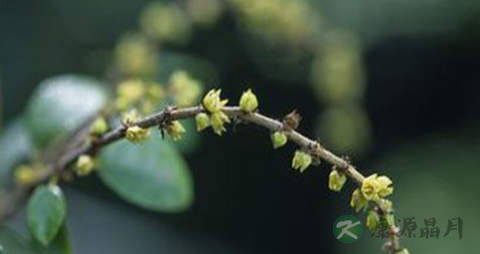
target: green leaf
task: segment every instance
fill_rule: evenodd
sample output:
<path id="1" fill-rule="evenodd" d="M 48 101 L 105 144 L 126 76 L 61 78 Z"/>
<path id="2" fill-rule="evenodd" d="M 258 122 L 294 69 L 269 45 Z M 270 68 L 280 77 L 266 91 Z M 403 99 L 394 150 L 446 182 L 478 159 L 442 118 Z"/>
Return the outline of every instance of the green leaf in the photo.
<path id="1" fill-rule="evenodd" d="M 64 221 L 66 216 L 66 201 L 60 188 L 55 185 L 46 185 L 44 186 L 40 186 L 36 188 L 28 203 L 27 210 L 27 222 L 30 230 L 35 239 L 39 241 L 44 246 L 49 245 L 54 240 Z"/>
<path id="2" fill-rule="evenodd" d="M 13 167 L 22 160 L 26 158 L 29 153 L 31 149 L 31 142 L 30 137 L 23 123 L 23 119 L 17 119 L 8 125 L 4 132 L 0 138 L 0 187 L 9 183 L 10 177 L 10 173 Z"/>
<path id="3" fill-rule="evenodd" d="M 125 140 L 120 141 L 105 148 L 100 155 L 99 159 L 100 163 L 100 167 L 99 174 L 104 183 L 114 191 L 121 197 L 131 203 L 150 210 L 166 212 L 176 212 L 184 210 L 190 206 L 193 200 L 193 191 L 191 175 L 184 160 L 173 146 L 168 142 L 161 141 L 160 135 L 155 133 L 144 143 L 137 145 L 132 144 Z"/>
<path id="4" fill-rule="evenodd" d="M 64 224 L 61 228 L 59 232 L 53 242 L 47 247 L 40 245 L 37 241 L 33 240 L 28 240 L 24 238 L 24 237 L 9 229 L 4 227 L 0 229 L 0 254 L 72 254 L 73 252 L 70 242 L 67 226 Z"/>
<path id="5" fill-rule="evenodd" d="M 41 245 L 36 241 L 32 241 L 31 244 L 32 248 L 35 249 L 35 253 L 40 254 L 72 254 L 73 250 L 71 245 L 70 240 L 68 229 L 66 225 L 66 223 L 64 223 L 61 227 L 56 237 L 55 238 L 48 247 L 45 247 Z"/>
<path id="6" fill-rule="evenodd" d="M 39 147 L 43 147 L 49 144 L 54 140 L 71 132 L 77 128 L 90 117 L 101 110 L 105 106 L 107 99 L 106 91 L 102 87 L 102 83 L 90 77 L 78 75 L 63 75 L 47 79 L 42 82 L 34 93 L 27 107 L 26 114 L 26 125 L 32 136 L 34 143 Z"/>

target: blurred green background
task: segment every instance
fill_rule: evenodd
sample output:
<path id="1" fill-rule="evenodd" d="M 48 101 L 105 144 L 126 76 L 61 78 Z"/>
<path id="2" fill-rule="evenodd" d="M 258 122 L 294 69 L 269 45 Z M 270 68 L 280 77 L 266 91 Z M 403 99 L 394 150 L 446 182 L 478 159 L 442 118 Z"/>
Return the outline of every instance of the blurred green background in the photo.
<path id="1" fill-rule="evenodd" d="M 476 253 L 474 233 L 480 222 L 476 217 L 480 161 L 477 154 L 480 150 L 479 120 L 480 106 L 479 66 L 480 52 L 480 2 L 471 0 L 389 1 L 287 1 L 283 0 L 245 1 L 183 0 L 169 1 L 186 12 L 192 28 L 185 29 L 179 20 L 171 25 L 168 40 L 161 43 L 154 70 L 160 82 L 176 68 L 185 68 L 202 80 L 206 88 L 221 87 L 226 98 L 237 99 L 245 88 L 252 87 L 260 100 L 260 112 L 278 118 L 296 108 L 303 116 L 301 131 L 316 138 L 337 153 L 349 156 L 364 174 L 379 172 L 392 178 L 396 188 L 393 198 L 399 218 L 416 217 L 416 238 L 402 240 L 412 253 Z M 365 233 L 357 243 L 345 244 L 336 241 L 332 233 L 332 223 L 341 215 L 354 213 L 348 204 L 353 185 L 349 183 L 345 191 L 338 194 L 327 190 L 328 164 L 300 174 L 288 167 L 295 147 L 291 145 L 278 151 L 271 148 L 268 132 L 257 127 L 239 125 L 221 138 L 208 131 L 195 141 L 199 145 L 190 151 L 182 150 L 193 177 L 195 198 L 192 206 L 184 212 L 170 214 L 153 212 L 133 206 L 119 198 L 94 175 L 80 179 L 64 187 L 68 202 L 68 225 L 75 253 L 337 253 L 381 253 L 382 241 Z M 23 112 L 34 90 L 43 79 L 66 73 L 83 74 L 110 81 L 117 46 L 125 35 L 139 30 L 140 17 L 151 1 L 62 1 L 58 0 L 32 1 L 0 0 L 0 56 L 1 120 L 3 129 Z M 419 238 L 424 219 L 435 217 L 441 230 L 440 239 Z M 463 238 L 459 240 L 456 230 L 444 237 L 448 218 L 463 218 Z M 19 214 L 8 224 L 18 232 L 26 232 L 23 214 Z M 18 137 L 1 145 L 0 151 L 8 151 L 11 143 L 24 142 Z"/>

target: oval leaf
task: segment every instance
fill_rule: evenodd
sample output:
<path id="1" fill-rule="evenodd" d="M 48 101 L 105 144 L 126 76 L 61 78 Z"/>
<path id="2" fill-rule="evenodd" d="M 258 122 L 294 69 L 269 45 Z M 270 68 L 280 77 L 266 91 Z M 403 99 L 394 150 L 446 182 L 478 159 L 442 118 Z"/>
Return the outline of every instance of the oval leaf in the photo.
<path id="1" fill-rule="evenodd" d="M 121 197 L 131 203 L 150 210 L 166 212 L 175 212 L 183 210 L 187 208 L 191 205 L 193 198 L 192 181 L 190 173 L 184 160 L 170 143 L 162 141 L 158 135 L 154 135 L 145 142 L 139 145 L 132 144 L 125 140 L 120 141 L 107 147 L 100 155 L 100 167 L 99 174 L 104 183 L 114 191 Z"/>
<path id="2" fill-rule="evenodd" d="M 30 137 L 23 123 L 23 119 L 18 119 L 13 122 L 9 124 L 2 135 L 0 139 L 0 186 L 6 185 L 9 181 L 10 177 L 10 173 L 13 167 L 22 160 L 26 158 L 29 153 L 31 149 L 31 142 Z"/>
<path id="3" fill-rule="evenodd" d="M 43 147 L 51 143 L 53 140 L 74 130 L 90 117 L 102 109 L 106 103 L 107 95 L 100 82 L 90 77 L 77 75 L 64 75 L 48 79 L 42 82 L 34 93 L 27 107 L 26 116 L 26 121 L 27 127 L 31 134 L 34 142 L 38 147 Z"/>
<path id="4" fill-rule="evenodd" d="M 70 240 L 68 229 L 66 223 L 64 223 L 61 227 L 56 237 L 55 238 L 48 247 L 41 246 L 38 242 L 34 241 L 33 240 L 30 244 L 31 248 L 35 250 L 35 253 L 40 254 L 69 254 L 73 253 L 73 251 Z"/>
<path id="5" fill-rule="evenodd" d="M 60 187 L 53 185 L 48 185 L 46 186 L 40 186 L 36 188 L 28 203 L 27 210 L 27 222 L 30 230 L 35 239 L 44 246 L 49 245 L 56 236 L 60 229 L 64 221 L 66 214 L 66 202 Z"/>

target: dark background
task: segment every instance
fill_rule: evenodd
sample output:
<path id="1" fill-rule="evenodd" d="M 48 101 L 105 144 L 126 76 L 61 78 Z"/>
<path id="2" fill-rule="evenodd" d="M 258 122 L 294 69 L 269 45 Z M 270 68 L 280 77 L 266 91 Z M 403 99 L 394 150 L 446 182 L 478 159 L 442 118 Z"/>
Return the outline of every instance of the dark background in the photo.
<path id="1" fill-rule="evenodd" d="M 462 241 L 455 239 L 445 244 L 462 250 L 466 253 L 474 253 L 468 231 L 479 223 L 468 219 L 477 205 L 469 206 L 471 194 L 479 190 L 476 183 L 460 179 L 478 177 L 478 139 L 480 34 L 479 21 L 480 5 L 453 1 L 432 1 L 431 5 L 409 1 L 399 7 L 397 16 L 389 17 L 389 11 L 396 13 L 386 4 L 375 5 L 367 1 L 362 8 L 347 8 L 329 1 L 321 2 L 323 14 L 334 23 L 356 32 L 364 43 L 362 54 L 366 79 L 366 90 L 363 101 L 370 122 L 371 144 L 361 156 L 351 156 L 354 163 L 365 173 L 380 171 L 391 175 L 399 195 L 394 198 L 398 206 L 412 207 L 408 202 L 418 196 L 424 201 L 425 207 L 415 206 L 404 211 L 419 211 L 417 222 L 422 227 L 424 209 L 428 216 L 458 217 L 461 209 L 466 227 Z M 273 150 L 265 130 L 252 126 L 240 125 L 221 138 L 209 132 L 205 133 L 197 150 L 187 156 L 195 181 L 195 203 L 191 209 L 181 214 L 161 214 L 148 212 L 128 205 L 113 194 L 93 175 L 68 187 L 69 219 L 74 246 L 78 253 L 220 253 L 333 253 L 339 251 L 357 253 L 354 247 L 339 246 L 331 232 L 331 224 L 339 215 L 353 213 L 348 204 L 352 184 L 348 184 L 346 192 L 334 193 L 327 189 L 328 165 L 322 163 L 321 170 L 309 170 L 302 175 L 289 168 L 294 146 L 290 145 L 285 149 Z M 136 29 L 138 15 L 146 1 L 0 1 L 0 68 L 4 124 L 21 113 L 32 91 L 42 79 L 62 73 L 85 73 L 100 77 L 109 63 L 109 53 L 122 33 Z M 225 97 L 237 98 L 249 82 L 260 99 L 262 113 L 279 118 L 296 107 L 304 118 L 300 130 L 305 133 L 314 133 L 317 116 L 325 110 L 326 105 L 315 96 L 307 75 L 292 82 L 273 79 L 258 67 L 232 14 L 227 12 L 211 30 L 196 30 L 190 42 L 183 46 L 171 46 L 171 49 L 210 61 L 219 74 L 219 82 Z M 453 209 L 452 213 L 438 214 L 441 209 L 430 210 L 427 181 L 434 189 L 438 182 L 446 182 L 442 193 L 457 189 L 456 204 L 441 203 Z M 428 254 L 430 249 L 422 249 L 428 240 L 418 239 L 410 245 L 414 254 L 416 247 Z M 342 10 L 354 9 L 358 16 L 348 14 L 342 19 Z M 424 158 L 426 167 L 417 166 L 418 157 Z M 381 240 L 372 249 L 380 253 Z M 377 14 L 368 22 L 368 17 L 374 9 Z M 432 191 L 430 195 L 440 195 L 439 200 L 444 200 L 439 192 Z M 459 167 L 446 167 L 442 160 Z M 467 183 L 468 189 L 457 188 Z M 416 176 L 420 169 L 424 176 Z M 448 147 L 437 142 L 448 142 Z M 395 164 L 389 161 L 405 162 Z"/>

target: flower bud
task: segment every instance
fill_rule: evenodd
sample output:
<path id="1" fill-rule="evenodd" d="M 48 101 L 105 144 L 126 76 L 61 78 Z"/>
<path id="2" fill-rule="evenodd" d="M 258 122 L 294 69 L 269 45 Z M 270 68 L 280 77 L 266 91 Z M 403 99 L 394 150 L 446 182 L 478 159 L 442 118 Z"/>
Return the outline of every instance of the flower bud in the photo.
<path id="1" fill-rule="evenodd" d="M 292 168 L 299 170 L 302 172 L 307 168 L 308 168 L 311 163 L 312 163 L 312 159 L 311 155 L 306 153 L 299 150 L 297 150 L 292 161 Z"/>
<path id="2" fill-rule="evenodd" d="M 200 113 L 195 116 L 195 118 L 197 131 L 201 131 L 205 129 L 210 125 L 210 121 L 209 116 L 205 113 Z"/>
<path id="3" fill-rule="evenodd" d="M 369 210 L 366 220 L 366 227 L 372 232 L 376 229 L 377 225 L 377 224 L 379 221 L 379 216 L 375 211 L 371 210 L 370 212 Z"/>
<path id="4" fill-rule="evenodd" d="M 134 143 L 139 143 L 146 140 L 149 136 L 150 135 L 150 131 L 149 129 L 145 129 L 138 126 L 131 126 L 133 127 L 128 127 L 128 128 L 125 135 L 127 139 L 128 140 Z"/>
<path id="5" fill-rule="evenodd" d="M 185 129 L 183 126 L 180 122 L 175 120 L 176 121 L 172 121 L 167 127 L 167 133 L 171 136 L 174 141 L 177 141 L 181 139 L 183 134 L 187 131 Z"/>
<path id="6" fill-rule="evenodd" d="M 368 201 L 363 195 L 361 191 L 357 188 L 352 194 L 352 197 L 350 202 L 350 206 L 356 210 L 356 212 L 358 212 L 363 209 L 367 207 L 368 203 Z"/>
<path id="7" fill-rule="evenodd" d="M 347 179 L 346 175 L 345 174 L 334 169 L 334 170 L 331 171 L 329 175 L 329 189 L 335 191 L 339 192 L 341 190 Z"/>
<path id="8" fill-rule="evenodd" d="M 93 171 L 94 167 L 94 162 L 90 155 L 82 155 L 80 156 L 79 156 L 76 162 L 74 170 L 78 176 L 85 176 L 89 174 Z"/>
<path id="9" fill-rule="evenodd" d="M 91 126 L 90 131 L 91 134 L 96 136 L 100 135 L 104 133 L 108 130 L 108 125 L 104 117 L 100 117 L 96 119 Z"/>
<path id="10" fill-rule="evenodd" d="M 15 181 L 20 185 L 28 185 L 32 184 L 35 180 L 37 176 L 37 173 L 35 169 L 29 166 L 23 165 L 21 165 L 15 170 L 14 175 Z"/>
<path id="11" fill-rule="evenodd" d="M 249 89 L 243 93 L 240 99 L 239 105 L 241 109 L 242 110 L 248 113 L 250 113 L 257 109 L 258 105 L 258 101 L 256 95 L 250 90 L 252 89 Z"/>
<path id="12" fill-rule="evenodd" d="M 386 221 L 388 224 L 388 226 L 392 226 L 395 225 L 395 219 L 393 211 L 393 202 L 387 199 L 380 199 L 380 205 L 384 210 L 385 208 L 386 213 L 385 215 Z"/>
<path id="13" fill-rule="evenodd" d="M 274 149 L 276 149 L 285 145 L 287 141 L 287 137 L 284 132 L 278 131 L 275 132 L 271 134 L 271 138 Z"/>
<path id="14" fill-rule="evenodd" d="M 221 89 L 216 90 L 212 89 L 207 93 L 203 99 L 203 105 L 206 110 L 212 113 L 219 112 L 228 102 L 228 100 L 222 100 L 220 99 Z"/>
<path id="15" fill-rule="evenodd" d="M 230 123 L 230 119 L 229 118 L 224 112 L 220 111 L 211 114 L 210 120 L 212 128 L 216 134 L 221 136 L 223 132 L 226 132 L 226 130 L 224 126 L 225 123 Z"/>

